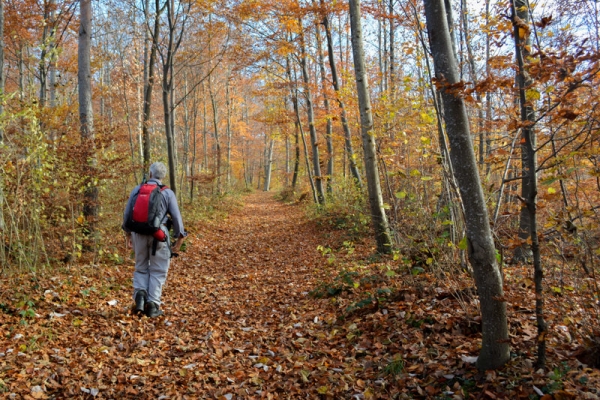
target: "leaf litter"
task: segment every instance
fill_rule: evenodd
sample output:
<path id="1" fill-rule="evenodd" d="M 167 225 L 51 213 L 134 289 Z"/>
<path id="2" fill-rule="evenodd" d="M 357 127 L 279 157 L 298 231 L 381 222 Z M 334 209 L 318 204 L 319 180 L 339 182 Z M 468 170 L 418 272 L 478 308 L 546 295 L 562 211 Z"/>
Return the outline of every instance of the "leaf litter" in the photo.
<path id="1" fill-rule="evenodd" d="M 553 315 L 557 328 L 550 341 L 548 370 L 535 370 L 535 322 L 531 313 L 532 294 L 519 284 L 507 287 L 513 357 L 505 367 L 497 371 L 478 372 L 474 366 L 481 341 L 476 299 L 468 296 L 468 287 L 445 287 L 430 274 L 390 273 L 391 258 L 374 257 L 374 242 L 364 238 L 353 243 L 352 251 L 338 251 L 335 262 L 321 250 L 325 242 L 338 249 L 349 248 L 342 232 L 322 230 L 305 216 L 300 207 L 275 202 L 270 194 L 258 193 L 248 196 L 244 207 L 229 214 L 225 219 L 191 227 L 186 251 L 172 262 L 163 296 L 165 317 L 153 319 L 135 317 L 130 313 L 132 260 L 123 265 L 87 265 L 53 270 L 51 274 L 22 275 L 0 285 L 0 395 L 10 398 L 141 398 L 164 399 L 205 398 L 227 399 L 292 398 L 370 399 L 381 398 L 556 398 L 599 398 L 600 372 L 576 361 L 572 354 L 578 346 L 570 330 L 579 314 L 568 316 Z M 514 269 L 515 282 L 525 282 L 530 271 Z M 319 297 L 317 288 L 336 289 Z"/>

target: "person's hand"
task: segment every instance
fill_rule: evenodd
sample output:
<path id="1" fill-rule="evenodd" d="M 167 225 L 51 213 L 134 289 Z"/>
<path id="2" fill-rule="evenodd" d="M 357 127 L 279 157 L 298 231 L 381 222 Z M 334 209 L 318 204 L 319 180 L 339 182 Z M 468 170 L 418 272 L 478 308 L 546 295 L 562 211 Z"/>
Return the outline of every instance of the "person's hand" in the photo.
<path id="1" fill-rule="evenodd" d="M 126 238 L 127 244 L 127 248 L 133 248 L 132 240 L 132 236 L 131 235 L 127 235 Z"/>
<path id="2" fill-rule="evenodd" d="M 172 252 L 177 254 L 183 242 L 184 238 L 185 237 L 180 236 L 176 241 L 174 245 L 172 247 Z"/>

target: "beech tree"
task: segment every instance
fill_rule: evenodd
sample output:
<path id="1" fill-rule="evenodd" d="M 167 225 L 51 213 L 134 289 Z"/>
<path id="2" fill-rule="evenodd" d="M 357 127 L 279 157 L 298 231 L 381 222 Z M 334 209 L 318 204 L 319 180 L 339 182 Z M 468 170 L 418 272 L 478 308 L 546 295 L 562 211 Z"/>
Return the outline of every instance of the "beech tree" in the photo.
<path id="1" fill-rule="evenodd" d="M 392 242 L 382 196 L 377 159 L 375 134 L 373 130 L 373 118 L 364 55 L 360 4 L 360 0 L 350 0 L 350 16 L 352 36 L 352 46 L 357 89 L 359 103 L 364 161 L 372 223 L 374 227 L 378 251 L 382 253 L 392 253 Z"/>
<path id="2" fill-rule="evenodd" d="M 450 156 L 464 205 L 469 260 L 472 266 L 480 302 L 480 308 L 482 319 L 482 346 L 477 362 L 478 368 L 483 370 L 499 368 L 507 362 L 510 356 L 508 334 L 508 326 L 501 274 L 498 265 L 484 197 L 471 138 L 467 113 L 464 100 L 454 86 L 460 82 L 457 63 L 453 51 L 444 0 L 424 0 L 426 19 L 437 84 L 440 88 L 444 110 L 444 119 L 449 139 Z"/>
<path id="3" fill-rule="evenodd" d="M 96 220 L 98 215 L 98 189 L 97 184 L 94 180 L 95 176 L 96 163 L 93 125 L 91 60 L 90 53 L 91 47 L 92 11 L 91 0 L 80 0 L 80 20 L 79 35 L 78 58 L 78 80 L 80 129 L 83 147 L 85 151 L 86 159 L 86 176 L 84 194 L 83 215 L 93 232 Z"/>

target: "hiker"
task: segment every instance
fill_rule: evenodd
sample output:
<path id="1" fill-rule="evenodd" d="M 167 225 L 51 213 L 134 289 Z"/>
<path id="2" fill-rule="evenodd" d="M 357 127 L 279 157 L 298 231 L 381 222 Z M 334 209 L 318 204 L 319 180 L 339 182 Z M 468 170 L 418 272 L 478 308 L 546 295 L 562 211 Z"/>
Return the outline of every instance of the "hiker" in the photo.
<path id="1" fill-rule="evenodd" d="M 154 162 L 149 169 L 149 178 L 147 182 L 137 186 L 131 193 L 125 209 L 122 228 L 126 232 L 128 248 L 133 248 L 135 253 L 135 270 L 133 276 L 133 298 L 135 302 L 135 313 L 144 314 L 152 319 L 164 314 L 160 309 L 162 289 L 166 281 L 171 255 L 177 255 L 186 234 L 174 191 L 162 184 L 161 180 L 167 175 L 167 168 L 162 162 Z M 152 219 L 154 223 L 154 234 L 139 228 L 140 223 L 134 220 L 141 210 L 145 214 L 144 218 Z M 171 249 L 170 240 L 167 224 L 169 214 L 171 218 L 174 235 L 176 241 Z M 156 209 L 156 218 L 148 217 L 149 209 Z M 152 225 L 152 220 L 147 224 L 145 219 L 143 225 Z M 154 194 L 148 192 L 154 190 Z"/>

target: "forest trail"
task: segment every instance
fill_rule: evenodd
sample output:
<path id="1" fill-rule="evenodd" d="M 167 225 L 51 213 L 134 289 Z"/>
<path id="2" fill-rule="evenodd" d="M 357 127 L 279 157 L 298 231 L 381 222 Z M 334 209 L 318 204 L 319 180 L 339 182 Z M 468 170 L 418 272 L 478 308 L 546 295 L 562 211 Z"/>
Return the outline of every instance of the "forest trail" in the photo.
<path id="1" fill-rule="evenodd" d="M 526 287 L 512 287 L 509 308 L 513 351 L 517 354 L 501 372 L 478 373 L 473 364 L 481 343 L 476 299 L 469 295 L 468 279 L 457 297 L 459 283 L 435 279 L 431 274 L 407 268 L 392 258 L 375 256 L 373 240 L 348 237 L 348 230 L 319 229 L 318 221 L 308 219 L 302 206 L 277 203 L 272 194 L 259 192 L 244 197 L 244 206 L 219 219 L 190 226 L 186 249 L 172 262 L 163 296 L 165 316 L 153 319 L 131 315 L 133 258 L 121 264 L 57 266 L 51 273 L 23 275 L 0 284 L 0 397 L 32 399 L 76 398 L 87 399 L 284 399 L 293 398 L 364 399 L 412 398 L 529 398 L 556 381 L 533 369 L 536 326 L 522 305 L 532 301 Z M 577 384 L 561 380 L 563 399 L 600 385 L 600 373 L 572 370 Z M 556 361 L 560 361 L 573 352 L 572 345 L 561 345 L 555 333 Z M 317 299 L 311 295 L 315 289 L 335 290 L 335 295 Z M 512 268 L 512 279 L 526 279 L 527 269 Z"/>

